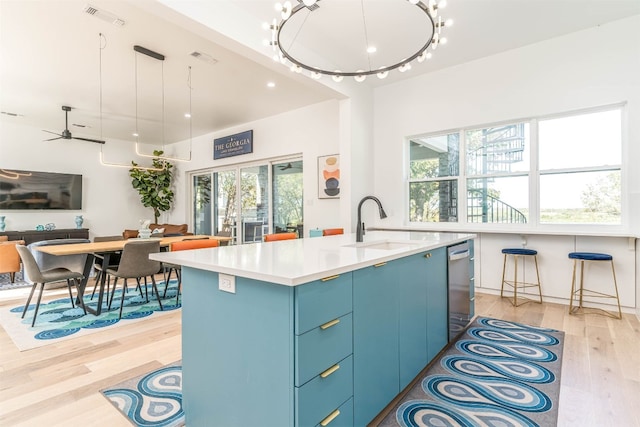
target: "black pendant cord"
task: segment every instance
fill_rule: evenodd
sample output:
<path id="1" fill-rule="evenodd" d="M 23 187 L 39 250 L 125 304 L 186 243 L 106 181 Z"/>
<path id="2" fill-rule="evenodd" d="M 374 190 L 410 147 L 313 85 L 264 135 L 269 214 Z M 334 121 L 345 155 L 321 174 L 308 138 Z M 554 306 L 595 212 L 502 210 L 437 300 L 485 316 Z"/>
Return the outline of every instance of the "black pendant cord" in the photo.
<path id="1" fill-rule="evenodd" d="M 361 0 L 361 11 L 363 23 L 364 32 L 365 40 L 365 51 L 367 52 L 367 56 L 368 68 L 370 72 L 372 68 L 371 65 L 371 55 L 369 51 L 369 47 L 368 36 L 366 21 L 364 10 L 364 0 Z"/>

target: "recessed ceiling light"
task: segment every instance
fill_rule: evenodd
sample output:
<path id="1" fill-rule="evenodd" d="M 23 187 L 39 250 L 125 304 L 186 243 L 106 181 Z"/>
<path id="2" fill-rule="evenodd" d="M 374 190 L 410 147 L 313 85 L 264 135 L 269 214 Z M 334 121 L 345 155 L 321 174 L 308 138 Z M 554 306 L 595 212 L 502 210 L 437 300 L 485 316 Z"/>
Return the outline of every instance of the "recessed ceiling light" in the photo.
<path id="1" fill-rule="evenodd" d="M 186 118 L 191 118 L 191 114 L 189 113 L 185 113 L 184 116 Z"/>
<path id="2" fill-rule="evenodd" d="M 374 46 L 370 46 L 367 48 L 367 52 L 370 53 L 375 53 L 377 50 L 378 49 Z"/>
<path id="3" fill-rule="evenodd" d="M 132 136 L 137 137 L 139 136 L 139 134 L 134 132 L 133 134 L 132 132 Z"/>
<path id="4" fill-rule="evenodd" d="M 267 85 L 267 87 L 272 88 L 273 88 L 277 85 L 273 82 L 268 82 Z"/>

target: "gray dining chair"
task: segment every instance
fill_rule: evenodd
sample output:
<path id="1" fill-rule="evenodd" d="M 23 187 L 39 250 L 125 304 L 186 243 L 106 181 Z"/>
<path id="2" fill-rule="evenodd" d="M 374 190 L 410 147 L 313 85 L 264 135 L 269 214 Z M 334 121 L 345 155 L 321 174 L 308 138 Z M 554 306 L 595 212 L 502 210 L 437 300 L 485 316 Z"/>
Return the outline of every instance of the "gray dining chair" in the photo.
<path id="1" fill-rule="evenodd" d="M 72 271 L 83 271 L 86 262 L 87 254 L 62 255 L 54 255 L 39 251 L 37 247 L 47 246 L 73 244 L 80 243 L 89 243 L 90 239 L 71 238 L 67 239 L 54 239 L 37 241 L 27 245 L 41 271 L 57 268 L 65 268 Z M 32 283 L 33 280 L 29 277 L 29 273 L 25 270 L 24 279 Z"/>
<path id="2" fill-rule="evenodd" d="M 83 273 L 70 270 L 66 268 L 58 267 L 45 270 L 41 270 L 30 250 L 25 245 L 16 245 L 19 254 L 25 271 L 33 285 L 22 314 L 22 318 L 24 318 L 36 288 L 40 283 L 40 289 L 31 327 L 33 327 L 35 323 L 44 288 L 46 283 L 61 281 L 66 280 L 72 307 L 75 308 L 74 300 L 71 288 L 71 281 L 73 280 L 77 291 L 79 282 L 83 277 Z M 83 303 L 80 298 L 80 303 L 86 315 L 86 310 Z"/>
<path id="3" fill-rule="evenodd" d="M 90 299 L 93 300 L 97 287 L 101 279 L 103 272 L 103 268 L 102 264 L 104 259 L 104 253 L 94 253 L 95 260 L 94 264 L 95 278 L 94 276 L 95 282 L 94 287 Z M 117 269 L 120 261 L 121 253 L 120 251 L 110 254 L 108 269 Z M 125 239 L 120 235 L 113 236 L 97 236 L 92 241 L 97 242 L 120 241 Z M 110 286 L 110 276 L 106 275 L 107 295 L 109 294 Z"/>
<path id="4" fill-rule="evenodd" d="M 144 277 L 146 299 L 148 303 L 147 281 L 146 277 L 151 277 L 154 292 L 161 310 L 163 310 L 162 303 L 158 292 L 154 275 L 160 272 L 161 266 L 160 262 L 149 259 L 150 254 L 160 252 L 160 242 L 156 240 L 148 241 L 132 241 L 125 244 L 122 253 L 119 265 L 116 269 L 107 269 L 106 273 L 114 277 L 113 286 L 111 292 L 111 297 L 107 308 L 110 309 L 114 298 L 118 280 L 120 278 L 124 279 L 120 305 L 119 320 L 122 316 L 122 312 L 124 303 L 124 297 L 127 290 L 127 279 L 136 279 L 137 284 L 140 285 L 140 279 Z"/>

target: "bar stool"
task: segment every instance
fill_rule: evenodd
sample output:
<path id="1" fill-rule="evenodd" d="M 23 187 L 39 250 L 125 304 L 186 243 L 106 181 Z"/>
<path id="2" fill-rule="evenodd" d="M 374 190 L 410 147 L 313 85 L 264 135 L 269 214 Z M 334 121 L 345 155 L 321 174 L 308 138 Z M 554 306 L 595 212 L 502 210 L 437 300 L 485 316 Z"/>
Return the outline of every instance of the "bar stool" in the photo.
<path id="1" fill-rule="evenodd" d="M 575 314 L 579 309 L 584 309 L 583 304 L 583 297 L 603 298 L 616 299 L 618 308 L 618 315 L 599 308 L 591 307 L 589 308 L 595 310 L 594 314 L 599 314 L 606 315 L 613 318 L 622 319 L 621 309 L 616 278 L 612 255 L 603 253 L 581 252 L 572 252 L 568 254 L 569 258 L 574 260 L 570 300 L 569 314 Z M 614 281 L 615 295 L 600 292 L 584 288 L 584 265 L 585 261 L 596 261 L 594 262 L 606 261 L 610 261 Z M 579 288 L 576 290 L 576 271 L 578 261 L 580 261 L 580 281 Z M 577 307 L 572 306 L 577 295 L 579 303 Z"/>
<path id="2" fill-rule="evenodd" d="M 504 255 L 504 259 L 502 276 L 501 297 L 505 298 L 504 293 L 505 285 L 509 286 L 513 288 L 513 297 L 508 297 L 513 306 L 519 306 L 528 302 L 535 302 L 542 303 L 541 287 L 540 282 L 537 259 L 537 251 L 532 249 L 516 248 L 505 248 L 501 250 Z M 518 258 L 523 256 L 523 268 L 526 261 L 524 261 L 532 256 L 535 266 L 537 282 L 532 282 L 518 281 Z M 521 296 L 522 302 L 518 303 L 518 287 L 520 286 L 522 292 L 527 288 L 534 287 L 538 287 L 539 301 L 537 301 Z M 513 281 L 505 280 L 507 261 L 508 256 L 513 256 L 514 260 L 514 277 Z"/>

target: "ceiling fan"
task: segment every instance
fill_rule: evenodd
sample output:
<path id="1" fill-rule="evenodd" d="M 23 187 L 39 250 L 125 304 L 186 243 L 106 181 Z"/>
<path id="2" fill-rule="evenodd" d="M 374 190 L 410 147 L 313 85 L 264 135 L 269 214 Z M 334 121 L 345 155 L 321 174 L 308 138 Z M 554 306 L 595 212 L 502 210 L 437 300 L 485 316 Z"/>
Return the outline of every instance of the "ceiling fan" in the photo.
<path id="1" fill-rule="evenodd" d="M 72 136 L 72 135 L 68 128 L 68 113 L 72 108 L 68 106 L 62 106 L 62 110 L 65 111 L 65 129 L 60 133 L 53 132 L 46 130 L 42 130 L 45 132 L 57 135 L 59 137 L 45 140 L 46 141 L 50 141 L 60 139 L 74 139 L 84 141 L 92 142 L 101 144 L 105 144 L 105 140 L 100 140 L 87 138 L 77 137 Z"/>
<path id="2" fill-rule="evenodd" d="M 299 166 L 293 166 L 292 163 L 289 162 L 288 164 L 284 165 L 279 165 L 279 167 L 281 171 L 289 169 L 303 169 Z"/>

